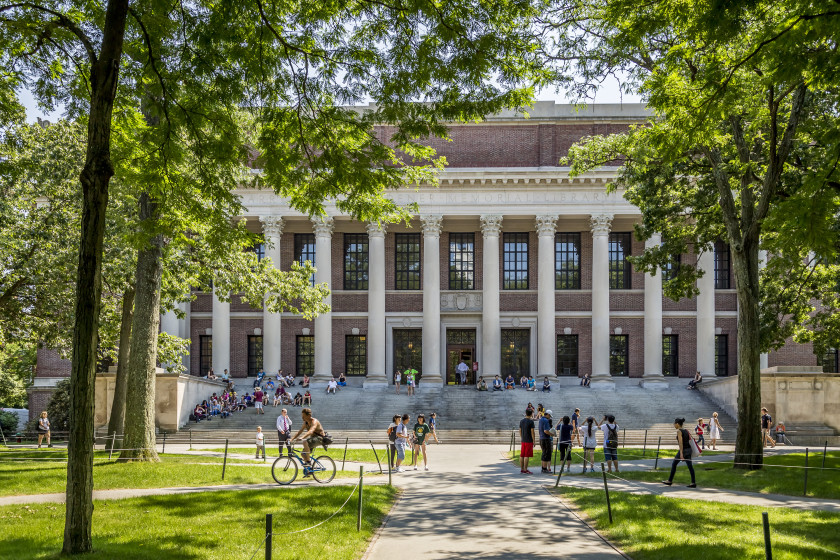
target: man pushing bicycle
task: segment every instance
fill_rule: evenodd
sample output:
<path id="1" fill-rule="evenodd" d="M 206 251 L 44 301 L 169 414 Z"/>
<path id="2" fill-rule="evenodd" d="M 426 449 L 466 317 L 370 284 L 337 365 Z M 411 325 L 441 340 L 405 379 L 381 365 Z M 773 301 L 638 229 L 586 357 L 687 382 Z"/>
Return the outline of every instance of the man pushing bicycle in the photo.
<path id="1" fill-rule="evenodd" d="M 299 431 L 291 438 L 291 443 L 299 439 L 303 439 L 303 450 L 302 454 L 304 467 L 310 466 L 310 454 L 312 450 L 320 446 L 324 445 L 324 436 L 325 432 L 320 422 L 312 416 L 311 408 L 303 408 L 301 411 L 302 420 L 303 424 Z M 309 476 L 304 469 L 305 476 Z"/>

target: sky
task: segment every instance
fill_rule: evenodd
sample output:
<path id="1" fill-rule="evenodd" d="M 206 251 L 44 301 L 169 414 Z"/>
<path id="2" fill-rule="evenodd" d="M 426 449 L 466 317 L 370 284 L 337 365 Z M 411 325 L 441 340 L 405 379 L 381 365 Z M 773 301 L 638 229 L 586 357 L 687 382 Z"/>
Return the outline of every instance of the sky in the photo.
<path id="1" fill-rule="evenodd" d="M 618 82 L 610 80 L 603 84 L 595 99 L 594 103 L 639 103 L 641 99 L 637 96 L 622 95 L 620 91 Z M 38 107 L 36 101 L 29 92 L 25 90 L 21 92 L 21 101 L 25 107 L 28 122 L 34 122 L 39 118 L 54 121 L 62 117 L 63 110 L 47 113 Z M 569 103 L 568 98 L 561 92 L 555 92 L 552 90 L 540 92 L 537 96 L 537 100 L 553 100 L 558 103 Z"/>

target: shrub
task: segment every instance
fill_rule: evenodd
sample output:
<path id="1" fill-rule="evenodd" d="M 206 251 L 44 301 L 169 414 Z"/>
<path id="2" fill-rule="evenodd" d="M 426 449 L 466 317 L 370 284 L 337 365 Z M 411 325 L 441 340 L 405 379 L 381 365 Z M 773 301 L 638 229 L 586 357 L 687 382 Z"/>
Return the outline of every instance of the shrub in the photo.
<path id="1" fill-rule="evenodd" d="M 18 430 L 18 423 L 19 419 L 17 413 L 9 411 L 4 411 L 0 410 L 0 429 L 2 429 L 3 433 L 7 435 L 16 433 Z"/>

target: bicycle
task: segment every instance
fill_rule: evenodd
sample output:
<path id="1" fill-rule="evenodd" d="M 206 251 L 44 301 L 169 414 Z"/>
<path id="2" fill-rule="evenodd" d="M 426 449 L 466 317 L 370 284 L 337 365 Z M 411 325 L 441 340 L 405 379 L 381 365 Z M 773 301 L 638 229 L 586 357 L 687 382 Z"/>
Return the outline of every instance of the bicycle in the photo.
<path id="1" fill-rule="evenodd" d="M 298 472 L 298 467 L 297 463 L 300 463 L 304 473 L 304 477 L 311 475 L 318 483 L 328 483 L 335 477 L 336 471 L 336 465 L 332 458 L 326 455 L 315 457 L 310 453 L 310 465 L 305 464 L 302 458 L 292 447 L 287 455 L 279 457 L 275 460 L 272 466 L 272 476 L 277 483 L 281 485 L 289 485 L 296 479 Z"/>

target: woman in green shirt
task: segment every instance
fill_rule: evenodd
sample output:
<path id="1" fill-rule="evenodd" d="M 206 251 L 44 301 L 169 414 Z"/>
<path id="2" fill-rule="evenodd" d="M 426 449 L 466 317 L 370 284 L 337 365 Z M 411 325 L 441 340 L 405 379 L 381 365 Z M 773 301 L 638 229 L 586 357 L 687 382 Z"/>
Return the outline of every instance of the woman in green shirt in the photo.
<path id="1" fill-rule="evenodd" d="M 413 431 L 415 439 L 414 448 L 413 466 L 414 470 L 418 470 L 417 461 L 417 457 L 418 453 L 422 452 L 423 461 L 425 470 L 428 471 L 429 469 L 427 462 L 426 442 L 425 442 L 427 435 L 432 431 L 429 425 L 425 423 L 425 418 L 422 414 L 418 415 L 417 422 L 414 426 Z"/>

